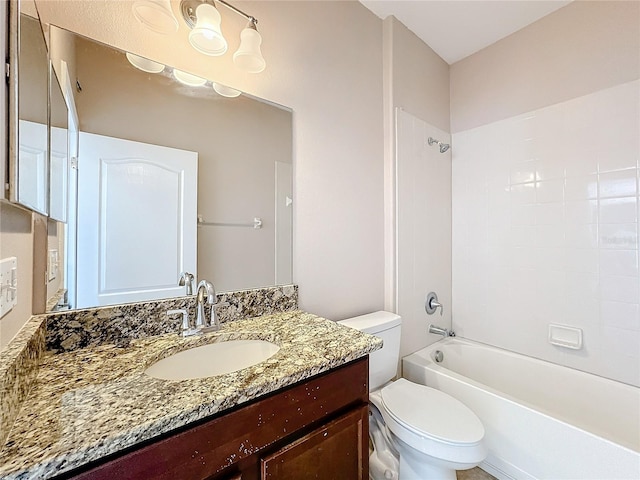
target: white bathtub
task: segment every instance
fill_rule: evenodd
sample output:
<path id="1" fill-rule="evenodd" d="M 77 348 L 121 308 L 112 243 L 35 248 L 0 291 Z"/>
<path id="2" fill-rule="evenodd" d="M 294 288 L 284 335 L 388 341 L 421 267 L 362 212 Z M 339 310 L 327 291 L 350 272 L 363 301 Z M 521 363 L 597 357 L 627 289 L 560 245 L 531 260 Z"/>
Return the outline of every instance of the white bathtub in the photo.
<path id="1" fill-rule="evenodd" d="M 640 389 L 632 386 L 467 340 L 448 338 L 403 358 L 403 376 L 412 381 L 439 389 L 462 401 L 475 412 L 484 424 L 489 455 L 481 467 L 500 479 L 598 480 L 627 479 L 640 479 Z M 437 349 L 444 353 L 443 361 L 439 364 L 433 359 Z"/>

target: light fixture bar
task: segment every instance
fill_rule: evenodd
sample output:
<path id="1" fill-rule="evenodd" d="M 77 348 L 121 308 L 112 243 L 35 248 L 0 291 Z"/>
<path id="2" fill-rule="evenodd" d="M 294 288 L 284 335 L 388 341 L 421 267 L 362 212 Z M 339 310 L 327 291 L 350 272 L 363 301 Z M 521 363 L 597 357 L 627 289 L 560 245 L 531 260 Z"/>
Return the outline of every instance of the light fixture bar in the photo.
<path id="1" fill-rule="evenodd" d="M 241 15 L 254 24 L 257 24 L 258 22 L 257 18 L 247 14 L 241 10 L 224 0 L 216 0 L 220 3 L 224 5 L 228 8 Z"/>
<path id="2" fill-rule="evenodd" d="M 200 4 L 207 3 L 215 6 L 215 1 L 221 4 L 250 21 L 256 26 L 258 22 L 257 18 L 246 13 L 224 0 L 181 0 L 180 5 L 180 9 L 183 17 L 189 28 L 193 28 L 196 24 L 197 19 L 195 13 L 197 8 Z"/>

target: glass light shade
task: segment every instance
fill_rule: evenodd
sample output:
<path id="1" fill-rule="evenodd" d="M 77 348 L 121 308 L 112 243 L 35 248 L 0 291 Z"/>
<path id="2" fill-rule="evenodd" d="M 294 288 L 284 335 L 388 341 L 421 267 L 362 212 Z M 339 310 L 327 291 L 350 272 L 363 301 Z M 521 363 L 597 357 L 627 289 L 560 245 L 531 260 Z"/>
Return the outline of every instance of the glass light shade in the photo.
<path id="1" fill-rule="evenodd" d="M 173 69 L 173 74 L 174 78 L 184 85 L 192 87 L 197 87 L 202 86 L 206 83 L 206 79 L 177 69 Z"/>
<path id="2" fill-rule="evenodd" d="M 222 34 L 220 25 L 221 21 L 221 17 L 217 9 L 212 5 L 204 3 L 197 7 L 196 12 L 196 24 L 189 34 L 189 41 L 193 48 L 206 55 L 215 56 L 223 55 L 227 50 L 227 43 Z"/>
<path id="3" fill-rule="evenodd" d="M 178 31 L 178 22 L 171 9 L 170 0 L 136 0 L 132 6 L 132 12 L 135 18 L 146 27 L 157 33 L 164 34 L 170 34 Z"/>
<path id="4" fill-rule="evenodd" d="M 260 73 L 265 69 L 266 63 L 262 55 L 260 47 L 262 40 L 260 33 L 255 28 L 247 27 L 241 31 L 241 42 L 238 50 L 234 53 L 233 58 L 235 65 L 239 68 L 250 73 Z"/>
<path id="5" fill-rule="evenodd" d="M 238 97 L 241 93 L 241 91 L 214 82 L 213 85 L 213 89 L 220 95 L 224 97 L 233 98 Z"/>
<path id="6" fill-rule="evenodd" d="M 127 52 L 126 57 L 131 64 L 138 69 L 148 73 L 159 73 L 163 71 L 165 67 L 165 65 L 131 53 Z"/>

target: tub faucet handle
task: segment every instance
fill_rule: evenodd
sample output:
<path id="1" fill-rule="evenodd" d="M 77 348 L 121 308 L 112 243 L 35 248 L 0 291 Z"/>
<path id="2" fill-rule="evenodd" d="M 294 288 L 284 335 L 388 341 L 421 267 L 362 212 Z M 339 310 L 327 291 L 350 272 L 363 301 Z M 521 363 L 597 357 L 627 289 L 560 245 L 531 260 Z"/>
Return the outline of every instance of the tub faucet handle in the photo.
<path id="1" fill-rule="evenodd" d="M 430 292 L 427 296 L 425 302 L 425 311 L 430 315 L 434 314 L 437 309 L 440 308 L 440 315 L 443 316 L 443 306 L 438 300 L 437 294 L 434 292 Z"/>

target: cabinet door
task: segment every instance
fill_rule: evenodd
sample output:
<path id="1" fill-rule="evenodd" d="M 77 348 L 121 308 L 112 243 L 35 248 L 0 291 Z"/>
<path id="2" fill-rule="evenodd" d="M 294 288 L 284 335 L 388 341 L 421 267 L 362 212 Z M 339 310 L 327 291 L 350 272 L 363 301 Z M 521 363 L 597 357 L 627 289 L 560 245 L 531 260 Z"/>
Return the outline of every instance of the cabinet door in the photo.
<path id="1" fill-rule="evenodd" d="M 268 456 L 261 459 L 261 480 L 295 480 L 314 479 L 325 480 L 352 479 L 364 480 L 368 478 L 368 407 L 364 405 L 323 426 Z"/>

